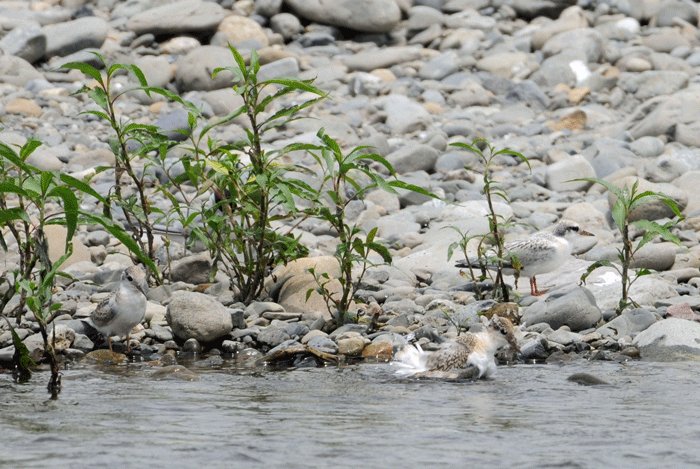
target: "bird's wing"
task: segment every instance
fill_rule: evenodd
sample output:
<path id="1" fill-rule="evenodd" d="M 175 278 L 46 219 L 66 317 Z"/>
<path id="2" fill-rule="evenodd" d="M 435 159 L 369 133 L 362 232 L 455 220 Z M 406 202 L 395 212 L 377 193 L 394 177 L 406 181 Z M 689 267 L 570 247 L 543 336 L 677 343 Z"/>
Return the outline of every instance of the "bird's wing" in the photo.
<path id="1" fill-rule="evenodd" d="M 450 341 L 444 343 L 440 349 L 435 351 L 428 357 L 426 365 L 429 370 L 435 370 L 448 371 L 457 368 L 461 368 L 466 366 L 470 350 L 462 341 Z"/>
<path id="2" fill-rule="evenodd" d="M 516 256 L 522 266 L 526 266 L 538 261 L 546 254 L 556 251 L 556 245 L 551 241 L 543 237 L 532 237 L 527 239 L 508 241 L 504 246 L 507 252 L 506 257 L 511 254 Z M 512 262 L 508 259 L 508 266 L 512 268 Z"/>
<path id="3" fill-rule="evenodd" d="M 110 301 L 113 295 L 110 296 L 102 300 L 91 314 L 90 317 L 91 320 L 96 326 L 101 327 L 106 325 L 113 321 L 116 315 L 115 311 L 110 305 Z"/>

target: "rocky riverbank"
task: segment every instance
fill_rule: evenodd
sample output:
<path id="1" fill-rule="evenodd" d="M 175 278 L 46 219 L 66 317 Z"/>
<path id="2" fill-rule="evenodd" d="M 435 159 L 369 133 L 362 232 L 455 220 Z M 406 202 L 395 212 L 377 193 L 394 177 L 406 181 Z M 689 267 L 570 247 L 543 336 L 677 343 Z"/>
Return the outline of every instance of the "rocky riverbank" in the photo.
<path id="1" fill-rule="evenodd" d="M 522 280 L 516 315 L 524 325 L 520 340 L 521 356 L 507 355 L 504 360 L 568 360 L 575 356 L 607 360 L 700 358 L 699 292 L 700 166 L 700 41 L 697 4 L 683 1 L 527 0 L 379 0 L 327 2 L 296 0 L 151 2 L 21 1 L 0 1 L 0 106 L 3 129 L 0 141 L 19 146 L 32 136 L 44 143 L 28 161 L 40 169 L 89 177 L 93 189 L 106 195 L 115 179 L 111 170 L 94 175 L 96 167 L 114 164 L 109 124 L 81 112 L 95 108 L 85 95 L 72 95 L 91 80 L 78 71 L 58 68 L 67 62 L 94 62 L 97 50 L 111 63 L 135 64 L 142 69 L 150 85 L 167 87 L 201 107 L 207 118 L 223 117 L 241 104 L 226 78 L 211 79 L 213 69 L 234 64 L 228 42 L 247 56 L 254 48 L 261 57 L 261 76 L 310 78 L 332 97 L 305 111 L 307 117 L 266 133 L 265 145 L 274 150 L 292 142 L 313 142 L 320 126 L 347 149 L 368 144 L 391 162 L 401 179 L 440 195 L 441 202 L 411 192 L 394 195 L 379 191 L 350 206 L 348 219 L 366 230 L 378 227 L 378 236 L 391 250 L 394 264 L 370 269 L 359 296 L 368 303 L 366 321 L 331 330 L 331 318 L 320 296 L 305 297 L 313 282 L 307 267 L 333 274 L 339 268 L 331 256 L 338 241 L 326 224 L 302 223 L 297 229 L 311 256 L 278 269 L 269 281 L 266 296 L 249 305 L 235 303 L 224 276 L 206 284 L 212 261 L 203 252 L 182 252 L 172 267 L 173 283 L 150 290 L 146 321 L 130 336 L 140 343 L 136 353 L 148 361 L 190 352 L 214 362 L 230 356 L 308 359 L 326 354 L 387 360 L 412 331 L 425 349 L 433 346 L 433 334 L 456 335 L 458 325 L 478 324 L 477 315 L 495 304 L 477 301 L 446 252 L 458 238 L 451 225 L 471 234 L 488 230 L 482 184 L 475 155 L 448 145 L 486 137 L 496 148 L 508 148 L 528 157 L 532 170 L 516 157 L 500 156 L 493 176 L 506 191 L 511 203 L 498 203 L 497 212 L 542 230 L 567 217 L 596 235 L 573 246 L 576 258 L 554 273 L 537 276 L 545 297 L 530 297 Z M 580 287 L 580 276 L 594 260 L 616 260 L 621 238 L 611 219 L 612 197 L 600 186 L 571 179 L 600 177 L 619 186 L 639 178 L 641 187 L 672 196 L 686 218 L 673 229 L 684 247 L 657 238 L 636 255 L 633 265 L 655 271 L 635 282 L 629 295 L 641 306 L 615 317 L 621 280 L 612 268 L 599 269 Z M 56 321 L 60 353 L 78 360 L 104 343 L 81 322 L 109 292 L 130 260 L 124 247 L 98 227 L 82 226 L 74 242 L 74 254 L 64 267 L 77 281 L 61 279 L 53 300 L 64 304 Z M 122 116 L 169 130 L 187 128 L 187 114 L 175 104 L 143 93 L 130 93 L 117 104 Z M 30 314 L 25 314 L 17 331 L 36 357 L 43 345 Z M 211 132 L 213 138 L 231 142 L 243 133 L 245 122 L 236 120 Z M 0 324 L 0 364 L 7 364 L 14 350 L 5 323 Z M 636 216 L 663 223 L 673 214 L 647 203 Z M 2 270 L 10 273 L 20 261 L 12 247 L 2 255 Z M 61 246 L 62 227 L 50 226 L 50 244 Z M 120 90 L 135 86 L 125 75 L 118 77 Z M 529 230 L 516 226 L 507 237 L 521 236 Z M 101 210 L 94 202 L 84 201 L 83 208 Z M 154 205 L 169 203 L 154 192 Z"/>

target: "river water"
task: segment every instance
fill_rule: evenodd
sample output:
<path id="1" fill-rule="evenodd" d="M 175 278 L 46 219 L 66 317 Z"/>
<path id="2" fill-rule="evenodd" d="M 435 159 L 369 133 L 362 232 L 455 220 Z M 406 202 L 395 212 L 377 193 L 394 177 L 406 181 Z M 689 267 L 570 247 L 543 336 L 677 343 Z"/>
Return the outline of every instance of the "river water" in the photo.
<path id="1" fill-rule="evenodd" d="M 700 467 L 700 362 L 578 362 L 562 365 L 517 365 L 500 367 L 494 380 L 474 382 L 446 382 L 396 378 L 390 364 L 361 364 L 323 368 L 251 369 L 225 364 L 214 369 L 191 368 L 201 376 L 199 382 L 152 380 L 153 368 L 140 364 L 121 368 L 77 367 L 63 372 L 63 390 L 57 400 L 49 400 L 45 387 L 49 374 L 36 372 L 29 384 L 15 385 L 8 374 L 0 375 L 0 468 L 66 468 L 70 467 L 167 468 L 191 467 L 206 468 L 412 468 L 417 467 L 506 468 L 665 468 Z M 585 372 L 611 383 L 607 386 L 584 386 L 567 380 L 568 375 Z"/>

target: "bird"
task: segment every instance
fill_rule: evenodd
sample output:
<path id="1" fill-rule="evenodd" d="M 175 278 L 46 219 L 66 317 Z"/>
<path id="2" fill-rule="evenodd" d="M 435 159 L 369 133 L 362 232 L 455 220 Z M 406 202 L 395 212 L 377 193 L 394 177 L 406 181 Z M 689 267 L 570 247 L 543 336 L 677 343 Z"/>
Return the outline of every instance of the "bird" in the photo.
<path id="1" fill-rule="evenodd" d="M 424 351 L 419 344 L 408 344 L 396 354 L 392 363 L 398 367 L 397 374 L 408 375 L 419 377 L 462 379 L 472 379 L 489 378 L 494 375 L 496 368 L 494 355 L 501 346 L 509 345 L 519 353 L 517 342 L 515 328 L 508 319 L 495 315 L 489 320 L 482 316 L 483 329 L 479 332 L 462 335 L 444 341 L 438 350 L 432 351 Z"/>
<path id="2" fill-rule="evenodd" d="M 561 220 L 552 231 L 539 231 L 525 238 L 504 242 L 503 273 L 513 275 L 517 272 L 513 265 L 511 256 L 515 256 L 520 265 L 518 276 L 528 277 L 530 281 L 531 296 L 539 296 L 547 292 L 538 290 L 536 279 L 536 275 L 552 272 L 562 266 L 571 254 L 571 246 L 568 240 L 578 236 L 594 236 L 592 233 L 582 230 L 576 222 L 569 220 Z M 476 256 L 461 260 L 456 262 L 455 266 L 462 268 L 479 268 L 485 259 L 485 267 L 491 270 L 495 270 L 497 265 L 494 259 L 498 254 L 492 249 L 485 253 L 481 260 Z"/>
<path id="3" fill-rule="evenodd" d="M 99 303 L 88 319 L 88 323 L 107 338 L 110 351 L 113 351 L 111 339 L 114 336 L 121 336 L 126 335 L 127 341 L 127 353 L 130 353 L 129 332 L 144 319 L 147 303 L 146 295 L 148 287 L 146 274 L 140 266 L 130 266 L 124 270 L 119 285 L 109 296 Z"/>

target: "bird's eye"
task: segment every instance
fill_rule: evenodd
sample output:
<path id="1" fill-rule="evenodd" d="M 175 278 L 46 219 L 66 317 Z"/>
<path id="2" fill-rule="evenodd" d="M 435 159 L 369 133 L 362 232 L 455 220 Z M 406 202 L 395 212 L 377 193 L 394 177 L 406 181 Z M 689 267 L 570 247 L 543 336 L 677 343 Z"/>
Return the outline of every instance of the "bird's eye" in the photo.
<path id="1" fill-rule="evenodd" d="M 133 278 L 129 275 L 127 274 L 125 278 L 129 281 L 133 281 Z"/>
<path id="2" fill-rule="evenodd" d="M 500 333 L 504 335 L 507 335 L 507 330 L 504 328 L 500 328 Z"/>

